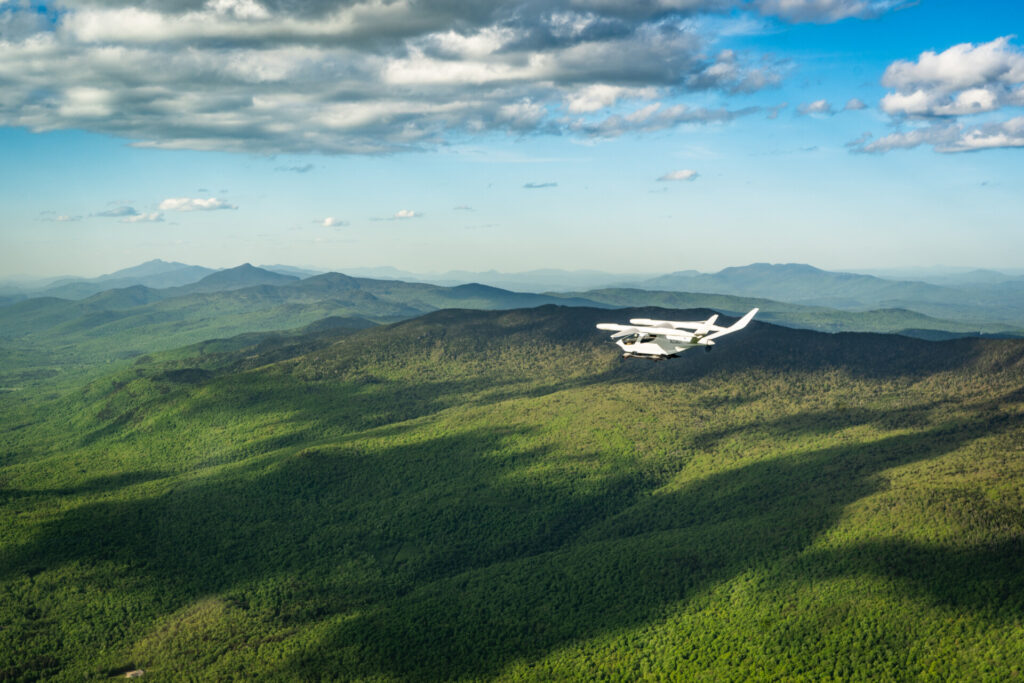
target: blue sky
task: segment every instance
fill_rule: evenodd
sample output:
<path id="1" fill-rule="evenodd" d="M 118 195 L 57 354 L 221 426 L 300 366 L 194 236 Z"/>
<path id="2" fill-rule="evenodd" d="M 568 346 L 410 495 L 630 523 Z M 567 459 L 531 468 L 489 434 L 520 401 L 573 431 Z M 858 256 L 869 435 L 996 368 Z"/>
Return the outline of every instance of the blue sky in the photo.
<path id="1" fill-rule="evenodd" d="M 274 0 L 155 0 L 141 5 L 112 0 L 76 0 L 43 8 L 14 1 L 0 6 L 0 275 L 100 274 L 156 257 L 222 268 L 246 262 L 336 268 L 388 265 L 415 271 L 557 268 L 657 273 L 691 268 L 707 271 L 756 261 L 805 262 L 829 269 L 945 265 L 1019 268 L 1024 247 L 1024 75 L 1024 3 L 858 0 L 589 0 L 415 3 L 410 0 L 284 3 Z"/>

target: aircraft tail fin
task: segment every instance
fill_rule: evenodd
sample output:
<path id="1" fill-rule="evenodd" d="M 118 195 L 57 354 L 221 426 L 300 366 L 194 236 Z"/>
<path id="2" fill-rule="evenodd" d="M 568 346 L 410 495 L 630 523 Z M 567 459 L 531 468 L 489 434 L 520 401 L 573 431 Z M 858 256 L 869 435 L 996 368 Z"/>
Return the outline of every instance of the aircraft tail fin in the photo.
<path id="1" fill-rule="evenodd" d="M 754 308 L 732 325 L 726 328 L 704 338 L 705 341 L 709 341 L 714 339 L 740 330 L 747 326 L 760 309 Z"/>

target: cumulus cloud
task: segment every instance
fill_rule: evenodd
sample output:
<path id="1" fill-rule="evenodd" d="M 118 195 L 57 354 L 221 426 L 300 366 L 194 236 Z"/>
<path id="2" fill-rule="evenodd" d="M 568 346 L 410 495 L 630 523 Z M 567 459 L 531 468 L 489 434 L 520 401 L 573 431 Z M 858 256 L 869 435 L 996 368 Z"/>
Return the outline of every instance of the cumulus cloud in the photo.
<path id="1" fill-rule="evenodd" d="M 333 217 L 329 216 L 320 221 L 321 226 L 326 228 L 343 227 L 349 225 L 348 221 Z"/>
<path id="2" fill-rule="evenodd" d="M 422 215 L 412 210 L 404 209 L 396 212 L 393 216 L 394 219 L 407 219 L 416 218 Z"/>
<path id="3" fill-rule="evenodd" d="M 692 108 L 682 104 L 664 108 L 660 103 L 653 103 L 625 115 L 615 114 L 593 121 L 579 121 L 571 125 L 572 130 L 593 138 L 614 138 L 630 132 L 649 133 L 682 124 L 703 124 L 730 121 L 736 117 L 750 114 L 758 111 L 758 107 L 749 107 L 739 110 Z"/>
<path id="4" fill-rule="evenodd" d="M 542 182 L 538 183 L 534 182 L 528 182 L 523 185 L 523 189 L 540 189 L 557 187 L 559 183 L 555 182 Z"/>
<path id="5" fill-rule="evenodd" d="M 158 208 L 162 211 L 200 211 L 237 209 L 237 206 L 228 203 L 218 198 L 170 198 L 162 200 Z"/>
<path id="6" fill-rule="evenodd" d="M 629 88 L 604 84 L 594 84 L 585 86 L 567 95 L 566 102 L 566 107 L 569 112 L 574 114 L 589 113 L 610 107 L 623 98 L 638 99 L 652 99 L 657 96 L 657 88 Z"/>
<path id="7" fill-rule="evenodd" d="M 805 103 L 798 106 L 797 111 L 798 115 L 809 115 L 813 114 L 824 115 L 832 115 L 834 112 L 831 104 L 826 99 L 821 99 L 809 103 Z"/>
<path id="8" fill-rule="evenodd" d="M 854 111 L 865 109 L 867 106 L 863 101 L 857 98 L 850 98 L 842 108 L 837 111 L 829 101 L 822 99 L 799 105 L 797 109 L 797 115 L 808 115 L 831 116 L 839 112 Z"/>
<path id="9" fill-rule="evenodd" d="M 99 217 L 130 217 L 138 215 L 140 214 L 134 207 L 123 205 L 96 213 L 95 215 Z"/>
<path id="10" fill-rule="evenodd" d="M 887 114 L 917 116 L 958 116 L 991 111 L 1007 105 L 1024 106 L 1024 52 L 1011 44 L 1008 35 L 980 45 L 968 43 L 958 44 L 940 53 L 926 51 L 914 62 L 903 60 L 896 61 L 887 68 L 882 79 L 883 85 L 894 90 L 882 99 L 881 107 Z"/>
<path id="11" fill-rule="evenodd" d="M 153 212 L 151 213 L 137 213 L 125 216 L 120 222 L 125 223 L 158 222 L 163 222 L 163 215 L 158 212 Z"/>
<path id="12" fill-rule="evenodd" d="M 675 181 L 693 181 L 700 175 L 697 171 L 689 169 L 683 169 L 666 173 L 656 180 L 660 182 Z"/>
<path id="13" fill-rule="evenodd" d="M 970 126 L 954 123 L 939 123 L 890 134 L 870 142 L 866 140 L 861 144 L 854 147 L 856 151 L 871 153 L 882 153 L 897 149 L 909 149 L 924 145 L 931 145 L 935 151 L 946 153 L 978 151 L 997 148 L 1017 148 L 1024 147 L 1024 115 L 1004 121 Z"/>
<path id="14" fill-rule="evenodd" d="M 308 163 L 298 166 L 292 166 L 288 167 L 282 166 L 277 167 L 273 170 L 280 172 L 289 172 L 301 174 L 308 173 L 316 167 L 312 163 Z"/>
<path id="15" fill-rule="evenodd" d="M 929 145 L 938 152 L 962 152 L 996 148 L 1021 146 L 1020 116 L 994 121 L 1002 109 L 1024 106 L 1024 51 L 1011 43 L 1008 35 L 983 44 L 961 43 L 941 52 L 929 51 L 921 53 L 915 61 L 898 60 L 889 65 L 883 75 L 882 84 L 891 90 L 880 101 L 881 110 L 890 115 L 898 131 L 854 148 L 858 151 L 879 152 Z M 978 122 L 978 115 L 984 115 L 987 120 Z"/>
<path id="16" fill-rule="evenodd" d="M 82 215 L 76 215 L 58 214 L 54 211 L 44 211 L 39 213 L 39 220 L 54 222 L 76 222 L 82 220 Z"/>
<path id="17" fill-rule="evenodd" d="M 849 18 L 869 19 L 876 17 L 889 10 L 910 4 L 912 0 L 756 0 L 755 4 L 762 13 L 778 16 L 792 22 L 830 23 Z"/>
<path id="18" fill-rule="evenodd" d="M 715 22 L 693 21 L 700 16 L 749 16 L 750 9 L 792 21 L 824 21 L 871 16 L 899 3 L 889 0 L 550 0 L 541 7 L 527 0 L 498 0 L 488 3 L 351 0 L 341 3 L 305 0 L 166 0 L 138 3 L 121 0 L 65 0 L 59 12 L 48 14 L 26 4 L 5 4 L 0 14 L 0 124 L 40 131 L 72 128 L 117 135 L 145 147 L 267 153 L 381 153 L 434 147 L 455 136 L 488 132 L 573 134 L 606 138 L 628 131 L 643 133 L 675 125 L 725 121 L 735 115 L 726 104 L 732 94 L 755 91 L 780 82 L 782 67 L 750 54 L 716 49 Z M 702 109 L 677 103 L 695 92 L 705 101 L 723 99 Z M 657 104 L 657 114 L 632 118 L 622 111 L 643 109 Z M 302 174 L 308 165 L 280 169 Z"/>

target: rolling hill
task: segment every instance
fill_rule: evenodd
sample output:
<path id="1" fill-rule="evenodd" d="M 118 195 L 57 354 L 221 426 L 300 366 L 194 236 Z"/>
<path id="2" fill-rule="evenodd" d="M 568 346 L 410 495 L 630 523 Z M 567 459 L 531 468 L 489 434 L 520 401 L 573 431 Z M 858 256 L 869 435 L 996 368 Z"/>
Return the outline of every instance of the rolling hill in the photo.
<path id="1" fill-rule="evenodd" d="M 512 311 L 447 310 L 362 332 L 325 326 L 294 335 L 256 335 L 155 355 L 58 397 L 0 403 L 0 673 L 9 678 L 103 678 L 141 667 L 157 678 L 377 679 L 392 680 L 624 678 L 874 680 L 900 675 L 945 680 L 1008 679 L 1018 672 L 1024 590 L 1023 340 L 964 339 L 938 343 L 878 334 L 824 334 L 756 322 L 709 353 L 689 353 L 672 362 L 624 361 L 593 327 L 608 311 L 544 306 Z M 634 309 L 623 316 L 701 318 L 709 312 Z"/>

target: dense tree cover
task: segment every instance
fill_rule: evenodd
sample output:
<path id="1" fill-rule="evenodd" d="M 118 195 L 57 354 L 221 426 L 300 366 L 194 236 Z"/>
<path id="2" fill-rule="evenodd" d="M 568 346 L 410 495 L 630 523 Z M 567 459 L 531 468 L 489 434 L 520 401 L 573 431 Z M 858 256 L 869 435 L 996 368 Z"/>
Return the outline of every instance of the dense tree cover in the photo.
<path id="1" fill-rule="evenodd" d="M 140 667 L 157 679 L 228 678 L 428 680 L 460 678 L 636 680 L 785 680 L 1004 679 L 1021 673 L 1024 630 L 1024 341 L 964 340 L 937 343 L 880 335 L 829 335 L 756 324 L 707 353 L 690 352 L 671 362 L 623 361 L 592 327 L 608 312 L 548 307 L 503 313 L 446 311 L 380 329 L 243 337 L 146 357 L 71 391 L 3 396 L 0 449 L 0 679 L 104 677 Z"/>

